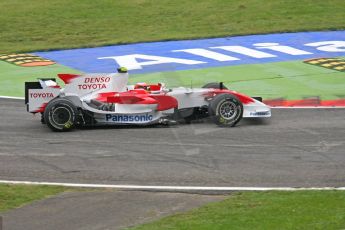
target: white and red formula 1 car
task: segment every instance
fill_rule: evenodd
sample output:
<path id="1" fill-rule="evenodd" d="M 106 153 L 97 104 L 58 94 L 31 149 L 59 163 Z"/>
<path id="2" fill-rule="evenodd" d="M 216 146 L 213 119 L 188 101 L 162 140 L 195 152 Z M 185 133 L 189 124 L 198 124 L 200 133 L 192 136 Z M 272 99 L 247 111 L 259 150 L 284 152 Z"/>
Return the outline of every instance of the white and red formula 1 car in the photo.
<path id="1" fill-rule="evenodd" d="M 117 74 L 86 74 L 82 75 L 66 74 L 59 74 L 60 79 L 64 81 L 66 88 L 62 88 L 52 79 L 41 79 L 37 82 L 25 82 L 25 102 L 29 113 L 42 113 L 42 122 L 47 124 L 53 131 L 68 131 L 77 126 L 135 124 L 139 125 L 160 124 L 172 124 L 184 119 L 188 124 L 191 120 L 209 117 L 219 126 L 234 126 L 244 117 L 271 117 L 271 111 L 269 107 L 261 102 L 261 98 L 253 98 L 228 89 L 221 83 L 210 83 L 201 88 L 187 88 L 183 87 L 168 89 L 161 83 L 151 85 L 139 82 L 135 85 L 127 85 L 128 79 L 128 74 L 125 68 L 119 68 Z"/>

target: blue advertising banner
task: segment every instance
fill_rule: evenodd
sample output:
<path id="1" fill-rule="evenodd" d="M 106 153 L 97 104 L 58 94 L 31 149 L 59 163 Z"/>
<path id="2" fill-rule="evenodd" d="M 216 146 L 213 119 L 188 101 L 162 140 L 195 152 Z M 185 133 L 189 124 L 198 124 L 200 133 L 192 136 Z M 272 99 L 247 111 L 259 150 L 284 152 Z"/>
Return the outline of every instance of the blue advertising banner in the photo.
<path id="1" fill-rule="evenodd" d="M 37 52 L 36 54 L 42 57 L 53 60 L 63 65 L 85 72 L 115 72 L 117 67 L 124 66 L 128 68 L 131 73 L 144 73 L 196 69 L 224 66 L 276 62 L 317 58 L 324 57 L 330 57 L 345 56 L 345 31 L 328 31 L 324 32 L 308 32 L 242 36 L 220 38 L 159 42 L 130 44 L 126 45 L 118 45 L 102 47 L 43 52 Z"/>

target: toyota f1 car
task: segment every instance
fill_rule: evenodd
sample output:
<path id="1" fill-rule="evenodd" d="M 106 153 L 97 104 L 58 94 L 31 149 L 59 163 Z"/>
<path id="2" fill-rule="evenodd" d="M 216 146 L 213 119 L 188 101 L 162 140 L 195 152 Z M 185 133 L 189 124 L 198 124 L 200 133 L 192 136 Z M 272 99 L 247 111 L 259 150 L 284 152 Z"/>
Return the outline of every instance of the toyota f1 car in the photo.
<path id="1" fill-rule="evenodd" d="M 248 96 L 228 89 L 221 83 L 210 83 L 201 88 L 189 88 L 181 87 L 169 89 L 162 83 L 154 84 L 138 83 L 134 85 L 127 85 L 129 75 L 124 67 L 118 69 L 118 73 L 112 74 L 85 74 L 81 75 L 69 74 L 58 74 L 59 78 L 65 83 L 65 88 L 61 88 L 54 79 L 40 79 L 36 82 L 25 82 L 25 102 L 27 106 L 27 111 L 31 113 L 42 113 L 41 121 L 54 131 L 67 131 L 79 126 L 112 125 L 134 124 L 139 125 L 162 124 L 172 124 L 184 119 L 188 124 L 193 120 L 209 117 L 219 126 L 233 127 L 243 118 L 270 117 L 271 113 L 270 107 L 261 102 L 261 98 Z"/>

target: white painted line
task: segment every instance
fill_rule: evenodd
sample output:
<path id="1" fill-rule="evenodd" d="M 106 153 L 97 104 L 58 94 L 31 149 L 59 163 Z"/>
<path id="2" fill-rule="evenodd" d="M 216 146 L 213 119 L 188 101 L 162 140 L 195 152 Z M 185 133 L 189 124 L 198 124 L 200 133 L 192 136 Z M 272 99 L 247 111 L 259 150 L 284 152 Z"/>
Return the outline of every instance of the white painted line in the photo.
<path id="1" fill-rule="evenodd" d="M 89 184 L 69 183 L 47 182 L 20 181 L 0 180 L 0 184 L 10 184 L 33 185 L 45 185 L 58 186 L 73 187 L 96 188 L 113 188 L 120 189 L 141 190 L 145 190 L 174 191 L 289 191 L 310 190 L 341 190 L 345 191 L 345 187 L 213 187 L 191 186 L 156 186 L 134 185 L 124 185 L 102 184 Z"/>
<path id="2" fill-rule="evenodd" d="M 0 94 L 0 98 L 7 99 L 14 99 L 23 100 L 26 98 L 22 97 L 18 97 L 6 96 L 1 96 Z"/>
<path id="3" fill-rule="evenodd" d="M 345 107 L 345 106 L 285 106 L 287 107 L 283 106 L 273 106 L 269 108 L 274 109 L 344 109 Z"/>

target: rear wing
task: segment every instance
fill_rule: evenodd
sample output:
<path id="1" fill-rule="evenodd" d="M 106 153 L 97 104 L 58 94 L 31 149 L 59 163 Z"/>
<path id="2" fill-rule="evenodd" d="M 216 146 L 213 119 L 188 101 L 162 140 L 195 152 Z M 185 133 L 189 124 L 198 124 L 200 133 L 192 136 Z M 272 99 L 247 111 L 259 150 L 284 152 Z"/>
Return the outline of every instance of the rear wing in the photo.
<path id="1" fill-rule="evenodd" d="M 36 82 L 25 82 L 25 103 L 27 106 L 27 112 L 36 113 L 40 112 L 43 113 L 48 102 L 57 97 L 61 93 L 66 96 L 74 96 L 83 97 L 94 93 L 115 92 L 121 92 L 126 91 L 127 87 L 128 77 L 127 69 L 123 67 L 118 69 L 118 73 L 103 73 L 81 74 L 58 74 L 59 78 L 65 82 L 65 88 L 61 91 L 61 87 L 57 85 L 55 78 L 41 78 Z"/>
<path id="2" fill-rule="evenodd" d="M 43 113 L 45 108 L 49 101 L 53 99 L 59 95 L 60 91 L 60 87 L 56 83 L 55 86 L 48 86 L 43 83 L 46 82 L 52 82 L 50 81 L 56 82 L 56 78 L 42 78 L 38 80 L 40 81 L 32 82 L 25 82 L 25 103 L 27 107 L 27 111 L 32 113 L 36 113 L 40 112 Z"/>
<path id="3" fill-rule="evenodd" d="M 118 73 L 94 73 L 75 75 L 77 74 L 58 74 L 59 78 L 64 81 L 65 87 L 63 91 L 65 95 L 73 95 L 81 97 L 94 93 L 117 92 L 121 92 L 126 91 L 128 80 L 128 74 L 120 72 Z"/>

